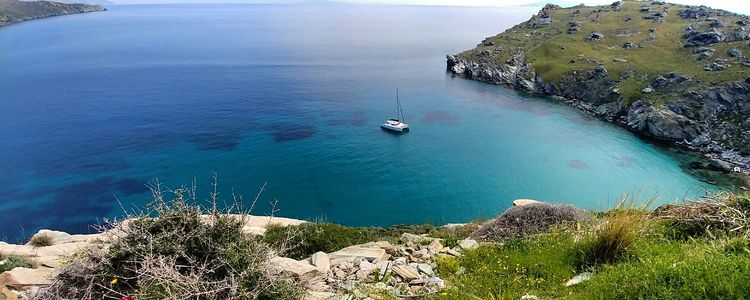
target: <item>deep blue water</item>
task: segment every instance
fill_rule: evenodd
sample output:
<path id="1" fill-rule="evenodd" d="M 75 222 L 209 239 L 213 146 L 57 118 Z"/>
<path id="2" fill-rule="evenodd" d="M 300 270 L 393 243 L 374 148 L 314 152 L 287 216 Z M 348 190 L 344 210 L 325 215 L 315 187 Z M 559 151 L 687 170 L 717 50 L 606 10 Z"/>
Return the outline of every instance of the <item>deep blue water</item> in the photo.
<path id="1" fill-rule="evenodd" d="M 268 185 L 256 214 L 268 213 L 268 202 L 278 199 L 278 215 L 310 219 L 323 219 L 353 225 L 381 225 L 430 222 L 437 224 L 492 216 L 507 208 L 515 198 L 532 198 L 596 209 L 609 208 L 622 193 L 659 192 L 661 202 L 672 201 L 710 187 L 681 172 L 678 160 L 662 149 L 649 145 L 626 132 L 550 100 L 529 97 L 503 88 L 447 76 L 444 55 L 471 48 L 481 40 L 529 17 L 534 9 L 508 9 L 388 6 L 157 5 L 149 6 L 112 6 L 108 12 L 51 18 L 0 28 L 0 231 L 0 238 L 16 241 L 42 227 L 87 233 L 88 225 L 149 202 L 147 182 L 156 178 L 170 188 L 197 179 L 201 198 L 206 198 L 213 171 L 218 175 L 222 199 L 230 202 L 232 189 L 250 199 L 267 179 Z M 385 133 L 377 126 L 393 112 L 395 88 L 400 88 L 403 109 L 413 131 L 402 136 Z"/>

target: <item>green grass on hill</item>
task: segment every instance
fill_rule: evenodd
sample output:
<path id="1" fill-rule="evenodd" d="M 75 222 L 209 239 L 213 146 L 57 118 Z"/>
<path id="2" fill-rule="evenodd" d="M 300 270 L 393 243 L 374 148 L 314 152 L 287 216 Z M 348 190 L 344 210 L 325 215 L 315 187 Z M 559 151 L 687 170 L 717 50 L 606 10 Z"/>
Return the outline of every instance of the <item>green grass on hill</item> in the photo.
<path id="1" fill-rule="evenodd" d="M 624 1 L 620 11 L 612 11 L 609 6 L 564 8 L 552 12 L 553 24 L 536 27 L 534 19 L 516 26 L 496 36 L 488 38 L 495 45 L 487 46 L 480 43 L 475 49 L 462 53 L 468 57 L 475 57 L 474 51 L 487 50 L 494 54 L 497 48 L 503 51 L 492 56 L 497 63 L 503 63 L 517 52 L 523 52 L 537 73 L 548 82 L 560 82 L 564 75 L 572 72 L 592 69 L 595 65 L 584 60 L 594 59 L 603 65 L 613 79 L 619 79 L 625 70 L 632 69 L 635 75 L 621 82 L 618 89 L 627 104 L 637 100 L 644 100 L 654 103 L 665 103 L 679 96 L 672 91 L 657 92 L 646 95 L 640 91 L 649 85 L 655 77 L 672 71 L 694 78 L 688 87 L 695 89 L 728 81 L 742 81 L 750 75 L 750 69 L 739 63 L 745 60 L 728 57 L 727 50 L 736 47 L 750 56 L 750 48 L 745 41 L 722 43 L 712 46 L 716 50 L 712 59 L 696 61 L 692 52 L 695 48 L 683 48 L 685 41 L 682 37 L 685 27 L 697 22 L 701 31 L 709 29 L 709 22 L 682 18 L 676 14 L 686 6 L 673 4 L 653 5 L 650 13 L 639 12 L 642 6 L 647 6 L 651 2 Z M 723 71 L 705 71 L 703 66 L 718 58 L 727 59 L 731 66 Z M 735 23 L 743 16 L 722 16 L 727 26 L 720 30 L 726 33 L 732 32 L 740 26 Z M 641 17 L 665 10 L 669 11 L 663 21 L 648 20 Z M 582 23 L 580 32 L 571 34 L 567 33 L 570 21 Z M 593 32 L 599 32 L 605 35 L 603 40 L 588 42 L 584 39 Z M 626 42 L 638 43 L 642 48 L 623 49 L 622 45 Z M 584 61 L 570 62 L 582 55 Z M 614 62 L 614 58 L 621 58 L 628 62 Z M 650 29 L 654 30 L 654 40 L 650 39 Z"/>

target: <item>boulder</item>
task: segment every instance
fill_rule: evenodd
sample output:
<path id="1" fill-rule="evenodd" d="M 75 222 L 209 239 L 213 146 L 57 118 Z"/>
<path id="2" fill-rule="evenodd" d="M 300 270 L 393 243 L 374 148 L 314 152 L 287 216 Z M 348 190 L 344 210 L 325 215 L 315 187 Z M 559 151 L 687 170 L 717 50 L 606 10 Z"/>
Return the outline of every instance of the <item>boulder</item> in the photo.
<path id="1" fill-rule="evenodd" d="M 317 268 L 319 272 L 324 273 L 330 270 L 330 259 L 328 255 L 324 252 L 318 252 L 314 254 L 313 254 L 310 259 L 311 264 Z"/>
<path id="2" fill-rule="evenodd" d="M 472 249 L 477 248 L 479 245 L 477 241 L 469 238 L 470 239 L 465 239 L 459 242 L 458 245 L 461 249 L 469 250 Z"/>
<path id="3" fill-rule="evenodd" d="M 280 257 L 275 257 L 270 260 L 270 266 L 272 270 L 279 273 L 283 273 L 299 278 L 313 276 L 319 272 L 317 268 L 306 261 L 298 261 L 290 258 Z"/>
<path id="4" fill-rule="evenodd" d="M 597 32 L 592 32 L 591 34 L 587 36 L 585 40 L 588 42 L 597 41 L 598 41 L 604 38 L 604 34 Z"/>
<path id="5" fill-rule="evenodd" d="M 440 252 L 443 248 L 443 246 L 440 241 L 436 239 L 437 240 L 434 240 L 429 244 L 427 248 L 431 251 L 435 253 L 436 253 Z"/>
<path id="6" fill-rule="evenodd" d="M 685 47 L 693 47 L 710 45 L 715 44 L 722 42 L 726 38 L 719 32 L 714 30 L 703 32 L 691 31 L 682 36 L 687 40 Z"/>
<path id="7" fill-rule="evenodd" d="M 702 60 L 707 59 L 712 57 L 715 51 L 713 48 L 705 47 L 698 47 L 700 48 L 696 48 L 693 52 L 696 59 L 697 60 Z"/>
<path id="8" fill-rule="evenodd" d="M 566 282 L 565 285 L 567 287 L 575 285 L 587 280 L 589 280 L 593 274 L 589 272 L 585 272 L 575 276 L 571 279 Z"/>
<path id="9" fill-rule="evenodd" d="M 42 229 L 31 237 L 29 241 L 26 245 L 31 245 L 31 241 L 38 239 L 49 239 L 50 245 L 56 245 L 58 244 L 72 241 L 71 235 L 65 232 Z"/>
<path id="10" fill-rule="evenodd" d="M 535 200 L 529 199 L 517 199 L 512 202 L 512 206 L 521 206 L 533 204 L 538 204 L 543 202 Z"/>
<path id="11" fill-rule="evenodd" d="M 11 289 L 19 291 L 29 290 L 30 288 L 45 286 L 51 284 L 51 278 L 53 269 L 49 268 L 41 268 L 35 269 L 20 267 L 18 267 L 0 274 L 0 286 L 5 286 Z"/>
<path id="12" fill-rule="evenodd" d="M 743 52 L 736 48 L 729 48 L 731 49 L 727 50 L 727 54 L 731 57 L 738 58 L 742 58 L 743 56 Z"/>
<path id="13" fill-rule="evenodd" d="M 691 78 L 674 72 L 671 72 L 657 77 L 652 81 L 652 86 L 657 89 L 674 88 L 679 86 L 692 79 Z"/>
<path id="14" fill-rule="evenodd" d="M 420 277 L 417 269 L 411 266 L 407 265 L 396 265 L 391 267 L 392 271 L 405 280 L 408 281 L 419 279 Z"/>
<path id="15" fill-rule="evenodd" d="M 386 256 L 386 252 L 384 249 L 374 248 L 367 248 L 359 246 L 352 246 L 337 251 L 332 253 L 328 254 L 331 260 L 331 265 L 335 265 L 339 262 L 349 259 L 364 258 L 372 262 L 376 262 L 382 260 Z"/>

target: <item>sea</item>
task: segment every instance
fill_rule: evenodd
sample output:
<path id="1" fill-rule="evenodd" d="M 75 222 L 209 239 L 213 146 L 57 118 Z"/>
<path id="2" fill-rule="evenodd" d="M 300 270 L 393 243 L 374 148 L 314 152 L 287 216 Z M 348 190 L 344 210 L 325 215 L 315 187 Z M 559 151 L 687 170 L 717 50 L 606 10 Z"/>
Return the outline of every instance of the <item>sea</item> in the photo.
<path id="1" fill-rule="evenodd" d="M 624 196 L 658 204 L 689 199 L 716 188 L 684 173 L 681 159 L 672 152 L 555 100 L 527 95 L 499 86 L 453 77 L 446 72 L 446 55 L 470 49 L 481 41 L 531 17 L 539 8 L 488 8 L 326 4 L 284 5 L 220 4 L 112 5 L 104 12 L 48 18 L 0 28 L 0 240 L 18 242 L 42 228 L 78 233 L 94 232 L 93 226 L 144 211 L 153 200 L 152 191 L 158 186 L 169 201 L 180 187 L 196 187 L 196 202 L 208 207 L 215 182 L 220 207 L 241 203 L 246 210 L 255 203 L 252 213 L 361 226 L 428 223 L 436 225 L 490 218 L 511 207 L 513 199 L 527 198 L 597 210 L 613 207 Z M 382 130 L 378 125 L 395 114 L 396 89 L 411 132 L 396 135 Z"/>

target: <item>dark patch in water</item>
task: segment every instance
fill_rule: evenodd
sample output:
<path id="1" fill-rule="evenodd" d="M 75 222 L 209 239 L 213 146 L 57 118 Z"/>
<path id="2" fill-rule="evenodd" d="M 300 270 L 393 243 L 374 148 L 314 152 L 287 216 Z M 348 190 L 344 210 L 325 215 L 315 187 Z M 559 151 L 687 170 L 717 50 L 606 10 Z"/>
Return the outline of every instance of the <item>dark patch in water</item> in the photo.
<path id="1" fill-rule="evenodd" d="M 22 241 L 25 235 L 32 234 L 42 226 L 49 227 L 49 223 L 54 225 L 53 229 L 63 230 L 72 233 L 80 233 L 89 232 L 90 225 L 96 222 L 98 218 L 106 217 L 116 205 L 116 197 L 136 195 L 148 192 L 145 181 L 131 178 L 102 177 L 92 181 L 75 183 L 58 187 L 49 187 L 39 188 L 10 195 L 10 200 L 27 202 L 41 200 L 49 198 L 49 200 L 35 205 L 25 205 L 1 211 L 3 215 L 14 216 L 11 218 L 0 218 L 0 237 L 6 237 L 12 242 Z"/>
<path id="2" fill-rule="evenodd" d="M 311 125 L 299 124 L 275 124 L 267 127 L 266 129 L 272 136 L 274 141 L 278 143 L 282 143 L 292 141 L 300 140 L 312 137 L 316 134 L 317 128 Z"/>
<path id="3" fill-rule="evenodd" d="M 426 124 L 432 124 L 453 125 L 457 125 L 459 118 L 447 111 L 436 110 L 434 111 L 426 111 L 421 119 L 421 123 Z"/>
<path id="4" fill-rule="evenodd" d="M 569 168 L 581 170 L 588 168 L 587 164 L 580 160 L 577 159 L 570 161 L 567 165 Z"/>

